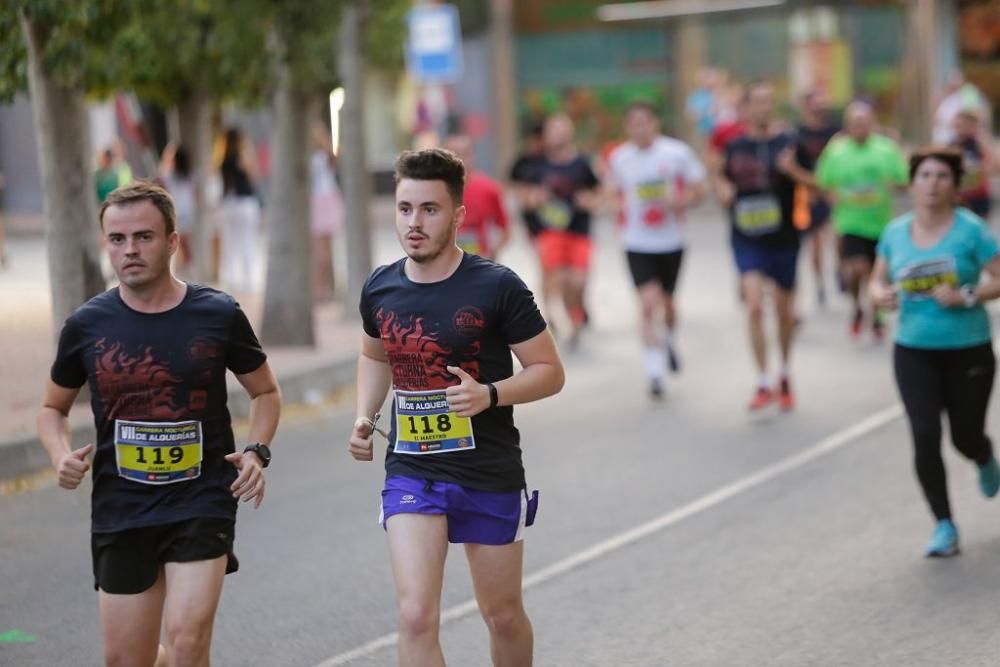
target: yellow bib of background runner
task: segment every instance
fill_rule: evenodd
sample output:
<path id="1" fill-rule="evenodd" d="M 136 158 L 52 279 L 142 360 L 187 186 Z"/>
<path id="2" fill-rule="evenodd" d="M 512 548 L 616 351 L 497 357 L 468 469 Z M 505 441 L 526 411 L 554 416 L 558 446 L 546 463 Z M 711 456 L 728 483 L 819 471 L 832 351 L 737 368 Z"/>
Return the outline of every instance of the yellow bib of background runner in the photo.
<path id="1" fill-rule="evenodd" d="M 779 201 L 773 194 L 763 194 L 742 198 L 737 201 L 734 208 L 735 225 L 739 231 L 748 236 L 758 236 L 775 232 L 780 228 L 781 220 L 781 211 Z"/>

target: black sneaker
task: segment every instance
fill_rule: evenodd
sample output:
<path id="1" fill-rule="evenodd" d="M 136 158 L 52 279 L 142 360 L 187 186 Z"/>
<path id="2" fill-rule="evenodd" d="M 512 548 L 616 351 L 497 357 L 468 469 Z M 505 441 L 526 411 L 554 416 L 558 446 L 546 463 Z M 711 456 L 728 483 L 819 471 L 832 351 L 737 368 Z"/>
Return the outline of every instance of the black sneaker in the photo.
<path id="1" fill-rule="evenodd" d="M 668 344 L 665 347 L 667 355 L 668 365 L 670 371 L 675 374 L 679 373 L 681 369 L 681 363 L 676 351 L 672 345 Z"/>

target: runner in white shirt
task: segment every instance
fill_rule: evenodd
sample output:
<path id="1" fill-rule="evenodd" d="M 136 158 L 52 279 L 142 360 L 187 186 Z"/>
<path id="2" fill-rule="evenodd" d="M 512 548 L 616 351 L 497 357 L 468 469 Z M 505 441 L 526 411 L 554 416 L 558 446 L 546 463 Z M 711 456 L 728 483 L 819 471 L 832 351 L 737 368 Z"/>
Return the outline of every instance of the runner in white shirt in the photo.
<path id="1" fill-rule="evenodd" d="M 647 102 L 634 102 L 626 110 L 625 129 L 629 140 L 610 153 L 608 175 L 610 188 L 618 194 L 624 226 L 624 243 L 631 273 L 639 295 L 646 366 L 652 396 L 659 397 L 663 394 L 663 373 L 666 362 L 674 373 L 681 369 L 675 341 L 676 311 L 673 296 L 684 252 L 684 226 L 686 210 L 698 202 L 705 194 L 706 170 L 690 147 L 682 142 L 662 135 L 656 109 Z"/>

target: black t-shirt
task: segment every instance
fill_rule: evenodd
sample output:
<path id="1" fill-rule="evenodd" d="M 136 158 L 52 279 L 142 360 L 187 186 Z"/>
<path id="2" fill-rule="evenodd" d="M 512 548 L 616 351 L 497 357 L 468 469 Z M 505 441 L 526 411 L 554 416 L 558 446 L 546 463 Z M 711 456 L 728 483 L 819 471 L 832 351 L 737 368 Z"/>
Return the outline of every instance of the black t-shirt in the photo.
<path id="1" fill-rule="evenodd" d="M 725 145 L 724 175 L 736 186 L 736 196 L 730 212 L 732 234 L 736 238 L 769 246 L 794 247 L 799 244 L 799 235 L 793 223 L 794 191 L 795 182 L 777 169 L 777 159 L 780 153 L 796 141 L 789 133 L 781 133 L 767 140 L 749 138 L 745 135 L 735 138 Z"/>
<path id="2" fill-rule="evenodd" d="M 510 178 L 514 183 L 533 184 L 540 184 L 543 179 L 543 167 L 545 160 L 543 156 L 539 155 L 524 154 L 516 159 L 511 168 Z M 544 225 L 534 210 L 522 207 L 522 217 L 530 236 L 535 237 L 544 229 Z"/>
<path id="3" fill-rule="evenodd" d="M 366 335 L 381 339 L 391 367 L 394 390 L 410 391 L 441 389 L 460 383 L 446 368 L 457 365 L 480 383 L 501 381 L 514 375 L 510 346 L 529 340 L 547 328 L 529 289 L 511 269 L 467 253 L 455 273 L 440 283 L 416 283 L 408 279 L 404 270 L 405 259 L 376 269 L 365 284 L 359 305 Z M 485 491 L 513 491 L 525 487 L 519 433 L 513 423 L 513 409 L 509 406 L 489 408 L 472 418 L 475 449 L 421 455 L 396 453 L 396 401 L 393 401 L 390 441 L 386 457 L 387 476 L 402 475 L 429 480 L 446 481 Z"/>
<path id="4" fill-rule="evenodd" d="M 231 296 L 207 287 L 189 284 L 183 301 L 173 309 L 159 313 L 141 313 L 125 305 L 116 287 L 88 301 L 68 318 L 61 333 L 50 379 L 61 387 L 76 388 L 89 383 L 98 442 L 93 469 L 92 531 L 99 534 L 198 518 L 235 518 L 237 504 L 228 488 L 237 476 L 236 468 L 222 457 L 234 451 L 234 440 L 227 403 L 226 368 L 240 375 L 256 370 L 267 360 L 243 311 Z M 174 434 L 182 439 L 191 422 L 200 423 L 202 448 L 201 474 L 189 469 L 187 474 L 196 476 L 162 484 L 143 483 L 157 475 L 136 479 L 136 471 L 119 470 L 119 458 L 125 450 L 149 465 L 170 461 Z M 116 432 L 124 442 L 137 428 L 150 445 L 133 448 L 116 447 Z M 129 422 L 142 422 L 156 426 L 136 426 Z"/>
<path id="5" fill-rule="evenodd" d="M 549 201 L 531 212 L 541 230 L 565 231 L 579 235 L 590 235 L 591 215 L 589 211 L 576 206 L 574 199 L 577 193 L 596 188 L 599 182 L 591 167 L 588 159 L 582 155 L 578 155 L 571 160 L 563 163 L 556 163 L 545 157 L 540 158 L 537 163 L 524 167 L 520 178 L 514 178 L 520 182 L 544 186 L 551 194 Z"/>
<path id="6" fill-rule="evenodd" d="M 822 152 L 831 139 L 842 129 L 838 126 L 832 123 L 817 128 L 804 125 L 800 125 L 797 130 L 796 154 L 798 163 L 810 172 L 815 171 L 816 165 Z"/>

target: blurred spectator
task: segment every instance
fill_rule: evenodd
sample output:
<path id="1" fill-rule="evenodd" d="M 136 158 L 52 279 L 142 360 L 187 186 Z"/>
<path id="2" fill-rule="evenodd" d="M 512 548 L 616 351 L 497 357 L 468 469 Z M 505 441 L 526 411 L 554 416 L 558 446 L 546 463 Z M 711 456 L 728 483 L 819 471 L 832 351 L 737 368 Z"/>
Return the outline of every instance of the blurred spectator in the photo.
<path id="1" fill-rule="evenodd" d="M 94 177 L 98 205 L 102 205 L 108 195 L 119 186 L 119 175 L 114 166 L 114 157 L 112 149 L 109 147 L 101 151 L 97 157 L 97 167 Z"/>
<path id="2" fill-rule="evenodd" d="M 165 187 L 171 194 L 174 200 L 177 218 L 177 229 L 180 239 L 180 251 L 176 259 L 178 272 L 183 272 L 191 264 L 194 209 L 194 181 L 191 171 L 190 156 L 184 146 L 171 143 L 164 149 L 158 171 L 159 177 Z"/>
<path id="3" fill-rule="evenodd" d="M 319 126 L 315 130 L 313 140 L 314 144 L 310 158 L 311 192 L 311 214 L 313 297 L 315 301 L 328 301 L 334 297 L 333 242 L 334 234 L 339 231 L 342 225 L 343 208 L 341 195 L 336 178 L 336 158 L 331 149 L 331 138 L 325 127 Z"/>
<path id="4" fill-rule="evenodd" d="M 716 173 L 721 169 L 726 145 L 731 141 L 742 136 L 746 130 L 746 119 L 747 93 L 742 84 L 734 82 L 726 87 L 720 99 L 718 121 L 709 139 L 706 151 L 706 163 L 711 173 Z"/>
<path id="5" fill-rule="evenodd" d="M 696 131 L 700 137 L 707 137 L 711 135 L 719 119 L 718 113 L 721 78 L 721 73 L 713 68 L 701 68 L 696 76 L 696 87 L 689 95 L 686 101 L 686 113 L 689 119 L 694 123 Z"/>
<path id="6" fill-rule="evenodd" d="M 462 160 L 466 168 L 466 182 L 463 203 L 466 209 L 465 219 L 458 230 L 458 244 L 465 252 L 478 255 L 495 261 L 499 252 L 509 240 L 510 235 L 507 214 L 500 185 L 484 173 L 475 169 L 473 140 L 465 134 L 453 134 L 445 140 L 444 147 L 453 152 Z"/>
<path id="7" fill-rule="evenodd" d="M 979 115 L 972 110 L 961 110 L 955 117 L 953 125 L 953 136 L 952 145 L 963 152 L 964 175 L 959 187 L 959 198 L 962 205 L 968 208 L 985 220 L 989 219 L 991 206 L 990 177 L 999 167 L 989 134 L 982 129 Z"/>
<path id="8" fill-rule="evenodd" d="M 133 172 L 125 154 L 125 149 L 124 145 L 120 139 L 115 139 L 111 146 L 112 158 L 113 156 L 112 164 L 118 179 L 117 188 L 131 183 L 134 177 Z"/>
<path id="9" fill-rule="evenodd" d="M 967 81 L 961 72 L 956 71 L 949 80 L 937 105 L 934 118 L 933 137 L 933 143 L 941 145 L 952 143 L 955 137 L 954 132 L 955 117 L 962 111 L 968 111 L 977 114 L 981 120 L 990 117 L 990 111 L 989 104 L 981 91 L 973 84 Z"/>
<path id="10" fill-rule="evenodd" d="M 824 260 L 833 238 L 833 232 L 830 224 L 831 206 L 820 189 L 799 184 L 796 187 L 796 227 L 806 232 L 805 241 L 808 246 L 813 272 L 818 305 L 823 307 L 826 303 Z M 803 95 L 801 102 L 801 121 L 796 130 L 797 141 L 796 152 L 798 163 L 809 172 L 814 172 L 820 156 L 832 138 L 841 131 L 840 124 L 831 117 L 829 102 L 825 93 L 819 90 L 812 90 Z"/>
<path id="11" fill-rule="evenodd" d="M 222 213 L 222 279 L 228 288 L 238 292 L 252 291 L 256 283 L 258 250 L 257 243 L 260 225 L 260 206 L 256 191 L 258 176 L 253 149 L 239 129 L 230 128 L 225 134 L 222 164 L 220 170 L 223 188 Z"/>

